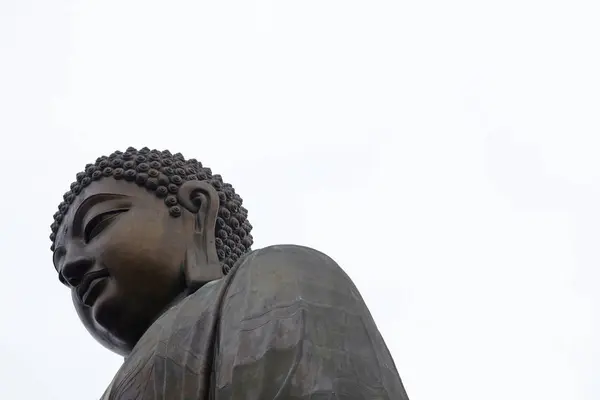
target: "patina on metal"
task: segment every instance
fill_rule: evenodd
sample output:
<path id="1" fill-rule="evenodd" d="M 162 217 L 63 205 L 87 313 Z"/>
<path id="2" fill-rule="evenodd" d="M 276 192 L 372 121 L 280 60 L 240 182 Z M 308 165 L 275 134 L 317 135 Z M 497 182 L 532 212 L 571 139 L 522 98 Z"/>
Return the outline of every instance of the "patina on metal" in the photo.
<path id="1" fill-rule="evenodd" d="M 325 254 L 306 247 L 291 245 L 276 245 L 253 251 L 252 227 L 242 200 L 232 187 L 198 161 L 165 151 L 129 148 L 98 159 L 77 176 L 54 217 L 51 238 L 54 264 L 61 282 L 70 289 L 75 308 L 85 327 L 99 343 L 126 358 L 102 398 L 114 400 L 202 400 L 215 399 L 265 400 L 276 399 L 312 400 L 408 399 L 390 353 L 355 285 L 337 264 Z"/>

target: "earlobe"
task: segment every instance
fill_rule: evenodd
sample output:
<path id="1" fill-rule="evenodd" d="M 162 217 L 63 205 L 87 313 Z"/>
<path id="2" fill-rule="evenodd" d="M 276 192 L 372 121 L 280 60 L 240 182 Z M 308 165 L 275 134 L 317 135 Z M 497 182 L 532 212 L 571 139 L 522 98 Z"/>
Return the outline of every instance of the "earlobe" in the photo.
<path id="1" fill-rule="evenodd" d="M 208 282 L 221 278 L 224 274 L 216 251 L 215 236 L 215 227 L 220 203 L 217 191 L 210 183 L 203 181 L 188 181 L 181 186 L 178 195 L 178 203 L 196 216 L 196 227 L 194 235 L 193 245 L 187 249 L 184 272 L 188 289 L 194 291 Z"/>

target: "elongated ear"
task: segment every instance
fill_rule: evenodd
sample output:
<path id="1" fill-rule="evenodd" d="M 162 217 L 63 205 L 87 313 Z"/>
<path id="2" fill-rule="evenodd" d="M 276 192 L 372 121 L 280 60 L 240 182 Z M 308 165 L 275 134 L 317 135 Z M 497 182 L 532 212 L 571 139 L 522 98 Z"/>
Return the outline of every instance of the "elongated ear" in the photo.
<path id="1" fill-rule="evenodd" d="M 187 288 L 192 291 L 211 281 L 221 278 L 224 274 L 217 254 L 215 240 L 215 229 L 219 206 L 219 199 L 217 191 L 210 183 L 203 181 L 187 181 L 178 189 L 178 203 L 196 216 L 193 246 L 187 249 L 184 270 Z"/>

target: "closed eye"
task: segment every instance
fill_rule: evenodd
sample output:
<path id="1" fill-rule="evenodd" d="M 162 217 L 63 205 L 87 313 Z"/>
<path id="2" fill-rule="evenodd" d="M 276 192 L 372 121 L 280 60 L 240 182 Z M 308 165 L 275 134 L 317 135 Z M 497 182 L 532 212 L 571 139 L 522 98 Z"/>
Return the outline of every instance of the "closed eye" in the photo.
<path id="1" fill-rule="evenodd" d="M 88 222 L 84 229 L 84 239 L 86 243 L 89 242 L 102 232 L 105 229 L 121 214 L 129 210 L 127 209 L 118 209 L 116 210 L 112 210 L 108 212 L 103 213 L 96 216 Z"/>

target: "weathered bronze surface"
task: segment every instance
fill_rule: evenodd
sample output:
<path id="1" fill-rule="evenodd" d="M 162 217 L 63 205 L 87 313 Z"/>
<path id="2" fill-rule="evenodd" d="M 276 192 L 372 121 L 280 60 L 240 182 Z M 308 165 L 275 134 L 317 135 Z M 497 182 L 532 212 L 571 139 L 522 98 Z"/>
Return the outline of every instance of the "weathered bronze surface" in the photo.
<path id="1" fill-rule="evenodd" d="M 179 154 L 131 148 L 99 159 L 76 178 L 54 217 L 51 236 L 55 267 L 62 282 L 71 289 L 73 301 L 80 319 L 96 340 L 126 359 L 101 399 L 122 400 L 153 399 L 176 400 L 238 399 L 243 400 L 408 399 L 392 358 L 360 294 L 350 279 L 331 258 L 313 249 L 291 245 L 278 245 L 252 251 L 251 226 L 239 195 L 217 175 L 194 160 L 186 160 Z"/>

